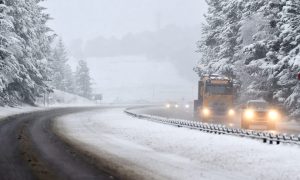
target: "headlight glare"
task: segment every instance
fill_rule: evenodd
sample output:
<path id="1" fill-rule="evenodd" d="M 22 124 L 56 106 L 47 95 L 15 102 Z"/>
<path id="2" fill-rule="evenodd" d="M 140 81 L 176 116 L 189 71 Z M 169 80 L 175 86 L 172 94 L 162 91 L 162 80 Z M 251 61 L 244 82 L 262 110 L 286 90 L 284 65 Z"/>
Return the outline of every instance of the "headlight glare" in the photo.
<path id="1" fill-rule="evenodd" d="M 210 114 L 210 110 L 207 108 L 203 108 L 202 112 L 204 116 L 209 116 Z"/>
<path id="2" fill-rule="evenodd" d="M 253 118 L 254 118 L 254 111 L 250 109 L 247 109 L 244 114 L 244 117 L 249 120 Z"/>
<path id="3" fill-rule="evenodd" d="M 277 111 L 273 110 L 272 110 L 270 111 L 269 111 L 268 115 L 271 120 L 278 120 L 279 118 L 279 113 Z"/>
<path id="4" fill-rule="evenodd" d="M 228 115 L 232 116 L 235 115 L 235 111 L 232 109 L 231 108 L 228 112 Z"/>

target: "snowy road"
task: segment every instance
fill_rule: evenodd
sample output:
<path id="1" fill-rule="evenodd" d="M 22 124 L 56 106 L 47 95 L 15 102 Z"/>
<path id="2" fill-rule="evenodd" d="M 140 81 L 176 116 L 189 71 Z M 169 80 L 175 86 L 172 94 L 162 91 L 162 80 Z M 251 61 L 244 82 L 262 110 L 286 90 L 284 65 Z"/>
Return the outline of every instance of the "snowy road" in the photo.
<path id="1" fill-rule="evenodd" d="M 63 142 L 52 133 L 51 124 L 52 120 L 58 116 L 90 110 L 95 108 L 76 108 L 61 108 L 44 111 L 40 111 L 17 115 L 2 119 L 1 118 L 0 125 L 0 178 L 2 180 L 22 180 L 41 179 L 45 180 L 62 179 L 112 179 L 109 175 L 86 160 L 84 156 Z"/>
<path id="2" fill-rule="evenodd" d="M 96 157 L 97 166 L 107 169 L 123 179 L 229 179 L 300 179 L 299 168 L 300 170 L 300 147 L 291 145 L 281 145 L 277 146 L 264 144 L 259 141 L 243 138 L 221 135 L 206 134 L 195 130 L 186 129 L 133 118 L 125 114 L 122 108 L 108 109 L 104 111 L 94 111 L 68 115 L 57 119 L 54 126 L 57 133 L 78 148 L 92 156 Z"/>

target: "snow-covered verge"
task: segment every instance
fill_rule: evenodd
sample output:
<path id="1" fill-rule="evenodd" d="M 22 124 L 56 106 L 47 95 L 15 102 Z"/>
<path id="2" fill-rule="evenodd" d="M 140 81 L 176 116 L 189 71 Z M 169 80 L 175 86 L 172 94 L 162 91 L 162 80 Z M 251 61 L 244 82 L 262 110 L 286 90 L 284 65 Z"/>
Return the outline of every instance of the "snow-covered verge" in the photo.
<path id="1" fill-rule="evenodd" d="M 92 106 L 96 105 L 95 101 L 94 101 L 81 97 L 80 96 L 69 93 L 58 90 L 54 90 L 54 92 L 52 93 L 44 99 L 45 98 L 42 98 L 38 99 L 38 104 L 42 106 L 43 105 L 45 100 L 47 106 L 55 107 L 68 106 Z"/>
<path id="2" fill-rule="evenodd" d="M 116 172 L 117 174 L 126 179 L 238 179 L 300 179 L 300 174 L 298 173 L 300 158 L 300 150 L 298 146 L 286 145 L 277 146 L 264 144 L 258 141 L 249 139 L 229 136 L 223 136 L 203 133 L 198 131 L 175 127 L 134 118 L 124 114 L 122 108 L 109 109 L 70 115 L 57 119 L 54 124 L 54 128 L 59 135 L 62 136 L 79 148 L 92 154 L 100 160 L 106 163 L 105 167 Z"/>
<path id="3" fill-rule="evenodd" d="M 19 106 L 13 107 L 7 107 L 9 106 L 4 107 L 0 107 L 0 119 L 9 116 L 18 114 L 25 113 L 42 110 L 58 107 L 63 107 L 84 106 L 95 106 L 96 104 L 95 102 L 79 96 L 77 95 L 72 94 L 57 90 L 54 90 L 54 93 L 51 93 L 46 99 L 46 108 L 44 105 L 44 98 L 42 98 L 38 99 L 36 103 L 37 103 L 38 107 L 34 107 L 29 105 L 24 104 Z"/>
<path id="4" fill-rule="evenodd" d="M 42 107 L 36 107 L 24 105 L 25 106 L 13 107 L 0 107 L 0 121 L 3 118 L 14 115 L 25 113 L 41 110 L 43 110 L 46 108 Z"/>

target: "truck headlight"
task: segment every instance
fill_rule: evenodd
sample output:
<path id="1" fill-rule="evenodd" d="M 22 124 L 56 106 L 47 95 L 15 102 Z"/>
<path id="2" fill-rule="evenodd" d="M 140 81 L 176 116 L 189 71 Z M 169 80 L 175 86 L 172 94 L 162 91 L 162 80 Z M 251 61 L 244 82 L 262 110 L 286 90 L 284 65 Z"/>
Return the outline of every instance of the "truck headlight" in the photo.
<path id="1" fill-rule="evenodd" d="M 202 112 L 204 116 L 209 116 L 210 114 L 210 110 L 208 108 L 204 108 L 203 107 Z"/>
<path id="2" fill-rule="evenodd" d="M 228 112 L 228 115 L 232 116 L 235 115 L 235 111 L 232 109 L 231 108 Z"/>
<path id="3" fill-rule="evenodd" d="M 186 109 L 190 108 L 190 105 L 186 104 L 185 107 Z"/>
<path id="4" fill-rule="evenodd" d="M 244 117 L 249 120 L 253 119 L 254 117 L 254 111 L 249 109 L 247 109 L 244 114 Z"/>
<path id="5" fill-rule="evenodd" d="M 280 115 L 279 114 L 278 112 L 274 110 L 270 110 L 268 114 L 269 119 L 274 120 L 278 120 Z"/>

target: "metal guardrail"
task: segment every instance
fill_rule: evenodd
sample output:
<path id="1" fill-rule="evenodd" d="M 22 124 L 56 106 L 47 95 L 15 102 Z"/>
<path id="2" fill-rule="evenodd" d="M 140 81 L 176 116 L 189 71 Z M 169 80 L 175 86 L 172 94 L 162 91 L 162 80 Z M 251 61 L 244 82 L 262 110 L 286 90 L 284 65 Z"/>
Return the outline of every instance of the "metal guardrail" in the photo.
<path id="1" fill-rule="evenodd" d="M 202 123 L 204 122 L 186 120 L 178 119 L 167 118 L 156 116 L 144 114 L 140 114 L 134 113 L 128 109 L 124 111 L 124 112 L 129 115 L 136 118 L 149 120 L 152 121 L 179 127 L 186 127 L 186 128 L 199 130 L 203 132 L 211 133 L 216 134 L 223 134 L 250 138 L 254 139 L 261 140 L 265 143 L 274 144 L 278 144 L 283 143 L 300 145 L 300 134 L 299 136 L 283 134 L 275 134 L 270 132 L 260 131 L 249 130 L 234 128 L 227 127 L 224 125 L 216 124 Z"/>

